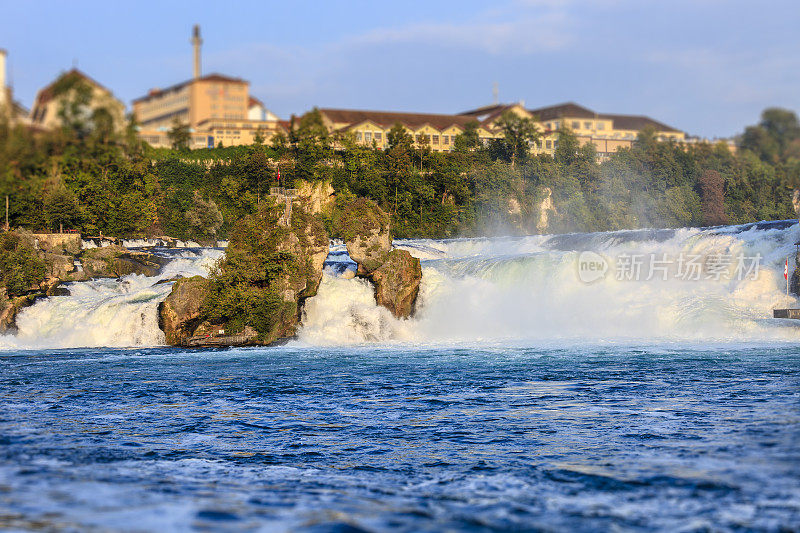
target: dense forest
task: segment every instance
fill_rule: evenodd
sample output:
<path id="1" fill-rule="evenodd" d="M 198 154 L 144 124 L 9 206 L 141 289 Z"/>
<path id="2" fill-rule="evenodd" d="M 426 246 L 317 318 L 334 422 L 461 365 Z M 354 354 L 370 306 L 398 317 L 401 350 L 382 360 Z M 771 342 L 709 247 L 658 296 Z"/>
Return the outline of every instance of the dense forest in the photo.
<path id="1" fill-rule="evenodd" d="M 290 186 L 297 180 L 328 180 L 339 194 L 370 197 L 392 216 L 396 237 L 451 237 L 475 235 L 614 230 L 628 228 L 716 225 L 795 217 L 791 192 L 800 186 L 800 126 L 794 112 L 775 108 L 764 111 L 760 124 L 745 128 L 735 155 L 724 144 L 659 142 L 653 132 L 643 131 L 634 145 L 598 162 L 592 145 L 581 146 L 570 130 L 562 130 L 555 155 L 531 155 L 527 147 L 537 139 L 531 122 L 510 115 L 501 118 L 503 137 L 483 146 L 471 127 L 459 136 L 452 152 L 440 153 L 416 144 L 399 124 L 390 133 L 386 151 L 361 145 L 348 135 L 329 135 L 316 111 L 295 120 L 288 136 L 278 135 L 266 144 L 189 151 L 186 147 L 187 127 L 176 124 L 171 133 L 175 149 L 154 149 L 138 141 L 133 123 L 116 128 L 105 114 L 69 108 L 62 113 L 63 128 L 50 132 L 34 132 L 0 122 L 0 195 L 10 197 L 10 226 L 36 230 L 78 230 L 88 235 L 107 234 L 125 238 L 162 235 L 206 241 L 226 237 L 235 222 L 254 211 L 276 181 L 280 167 L 281 185 Z"/>

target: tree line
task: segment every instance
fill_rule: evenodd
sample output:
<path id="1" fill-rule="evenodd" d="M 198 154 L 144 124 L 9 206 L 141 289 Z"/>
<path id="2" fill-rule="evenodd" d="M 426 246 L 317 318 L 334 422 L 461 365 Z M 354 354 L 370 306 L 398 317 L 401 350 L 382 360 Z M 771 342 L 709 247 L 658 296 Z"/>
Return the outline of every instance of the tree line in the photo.
<path id="1" fill-rule="evenodd" d="M 38 230 L 74 229 L 90 235 L 102 233 L 122 237 L 168 236 L 205 241 L 226 237 L 236 221 L 256 211 L 281 173 L 283 186 L 299 181 L 329 181 L 339 194 L 369 197 L 391 215 L 395 236 L 440 238 L 477 235 L 599 231 L 653 227 L 704 226 L 796 217 L 791 192 L 800 185 L 800 126 L 794 112 L 774 108 L 765 110 L 759 124 L 745 128 L 735 154 L 724 144 L 686 144 L 658 140 L 655 131 L 644 130 L 630 148 L 623 148 L 599 162 L 593 144 L 583 144 L 567 129 L 561 130 L 555 154 L 532 155 L 529 148 L 538 138 L 532 121 L 508 113 L 498 122 L 503 135 L 484 145 L 476 134 L 477 123 L 466 128 L 449 152 L 434 152 L 424 137 L 415 141 L 399 123 L 389 132 L 386 150 L 358 143 L 351 134 L 329 133 L 316 109 L 293 121 L 288 135 L 277 134 L 266 145 L 260 136 L 253 145 L 189 151 L 185 126 L 177 124 L 172 130 L 173 149 L 155 149 L 138 140 L 133 120 L 121 128 L 109 123 L 110 113 L 88 112 L 80 91 L 70 91 L 77 95 L 63 103 L 62 126 L 53 131 L 39 132 L 0 121 L 0 195 L 11 197 L 10 226 Z"/>

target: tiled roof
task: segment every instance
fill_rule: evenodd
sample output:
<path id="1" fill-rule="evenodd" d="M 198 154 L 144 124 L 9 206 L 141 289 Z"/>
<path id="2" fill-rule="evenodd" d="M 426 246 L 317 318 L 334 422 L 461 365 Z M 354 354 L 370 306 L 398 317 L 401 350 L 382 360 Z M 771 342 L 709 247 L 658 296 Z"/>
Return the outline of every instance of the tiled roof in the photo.
<path id="1" fill-rule="evenodd" d="M 640 131 L 649 126 L 653 127 L 658 131 L 677 132 L 681 131 L 646 116 L 634 115 L 606 114 L 600 114 L 600 118 L 612 120 L 614 129 L 625 130 L 631 130 Z"/>
<path id="2" fill-rule="evenodd" d="M 106 91 L 111 95 L 111 91 L 95 80 L 76 68 L 74 68 L 69 71 L 61 74 L 52 82 L 38 92 L 34 106 L 39 105 L 43 105 L 53 99 L 54 95 L 54 88 L 57 83 L 66 78 L 77 78 Z"/>
<path id="3" fill-rule="evenodd" d="M 539 121 L 544 121 L 563 118 L 563 117 L 574 118 L 593 118 L 598 114 L 593 111 L 585 107 L 579 105 L 573 102 L 569 102 L 561 104 L 535 109 L 527 110 L 537 117 Z"/>
<path id="4" fill-rule="evenodd" d="M 386 128 L 390 128 L 398 122 L 412 129 L 417 129 L 427 124 L 437 129 L 442 130 L 454 125 L 463 128 L 467 123 L 475 121 L 474 117 L 462 115 L 431 114 L 379 111 L 336 109 L 325 108 L 319 109 L 320 113 L 333 123 L 346 123 L 352 125 L 369 121 Z"/>

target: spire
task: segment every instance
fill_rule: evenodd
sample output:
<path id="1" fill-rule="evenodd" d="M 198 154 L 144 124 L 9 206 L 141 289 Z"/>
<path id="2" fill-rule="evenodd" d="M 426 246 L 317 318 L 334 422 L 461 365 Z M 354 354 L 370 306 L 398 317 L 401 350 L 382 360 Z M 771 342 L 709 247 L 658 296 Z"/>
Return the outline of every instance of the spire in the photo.
<path id="1" fill-rule="evenodd" d="M 194 56 L 194 78 L 196 79 L 200 78 L 201 74 L 201 51 L 202 39 L 200 35 L 200 29 L 199 25 L 194 25 L 193 30 L 193 36 L 191 42 L 193 46 Z"/>

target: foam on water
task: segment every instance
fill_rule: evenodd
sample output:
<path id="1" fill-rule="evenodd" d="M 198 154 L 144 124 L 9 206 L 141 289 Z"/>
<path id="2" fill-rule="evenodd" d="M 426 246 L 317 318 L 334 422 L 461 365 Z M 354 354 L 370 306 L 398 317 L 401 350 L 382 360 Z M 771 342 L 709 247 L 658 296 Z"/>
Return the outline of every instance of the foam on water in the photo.
<path id="1" fill-rule="evenodd" d="M 408 341 L 424 343 L 466 343 L 518 339 L 538 342 L 557 340 L 584 341 L 796 341 L 799 332 L 796 323 L 772 319 L 772 308 L 797 306 L 796 297 L 785 295 L 784 262 L 790 256 L 790 274 L 794 267 L 794 244 L 800 237 L 800 228 L 791 221 L 707 229 L 650 230 L 512 238 L 398 241 L 397 245 L 423 260 L 423 278 L 415 318 L 397 321 L 376 304 L 363 281 L 324 276 L 319 295 L 308 303 L 299 337 L 303 343 L 352 343 L 382 341 Z M 713 256 L 721 254 L 732 257 L 728 271 L 718 279 L 683 280 L 675 276 L 678 256 Z M 617 279 L 613 261 L 624 254 L 661 257 L 666 254 L 671 263 L 666 281 L 655 275 L 648 281 L 647 263 L 643 266 L 640 281 Z M 577 274 L 580 251 L 593 251 L 608 259 L 612 270 L 594 283 L 583 283 Z M 737 258 L 761 256 L 757 275 L 740 276 L 735 273 Z M 357 307 L 348 299 L 358 298 Z"/>
<path id="2" fill-rule="evenodd" d="M 771 318 L 773 307 L 797 307 L 797 298 L 785 295 L 784 261 L 790 257 L 790 274 L 794 267 L 794 243 L 800 240 L 800 227 L 792 221 L 773 222 L 703 229 L 645 230 L 523 237 L 396 241 L 395 245 L 422 260 L 423 276 L 415 317 L 400 321 L 376 303 L 368 281 L 342 278 L 342 273 L 355 267 L 341 242 L 332 244 L 319 294 L 306 302 L 297 341 L 302 345 L 342 345 L 395 342 L 446 345 L 506 342 L 536 343 L 557 342 L 702 342 L 797 341 L 799 323 Z M 157 323 L 157 306 L 170 292 L 170 285 L 157 283 L 181 275 L 206 274 L 208 266 L 224 252 L 215 249 L 169 251 L 174 258 L 158 277 L 128 276 L 120 280 L 100 280 L 69 284 L 70 296 L 51 297 L 23 310 L 18 317 L 19 336 L 0 337 L 0 348 L 158 345 L 165 341 Z M 679 255 L 708 257 L 720 254 L 730 255 L 734 264 L 722 279 L 682 280 L 673 275 Z M 619 280 L 614 269 L 623 254 L 671 258 L 668 280 L 648 279 L 647 264 L 643 265 L 640 281 Z M 578 275 L 578 258 L 586 250 L 608 259 L 609 269 L 604 278 L 585 284 Z M 732 270 L 738 257 L 761 257 L 757 276 L 737 277 Z"/>
<path id="3" fill-rule="evenodd" d="M 0 336 L 0 349 L 106 346 L 156 346 L 164 343 L 164 336 L 158 325 L 157 306 L 171 291 L 172 283 L 166 281 L 181 276 L 206 275 L 214 262 L 222 256 L 223 251 L 212 249 L 202 249 L 197 251 L 187 250 L 178 252 L 157 277 L 148 277 L 134 274 L 118 279 L 102 279 L 65 284 L 70 292 L 70 296 L 56 296 L 41 300 L 21 312 L 17 319 L 18 332 L 16 336 Z"/>

